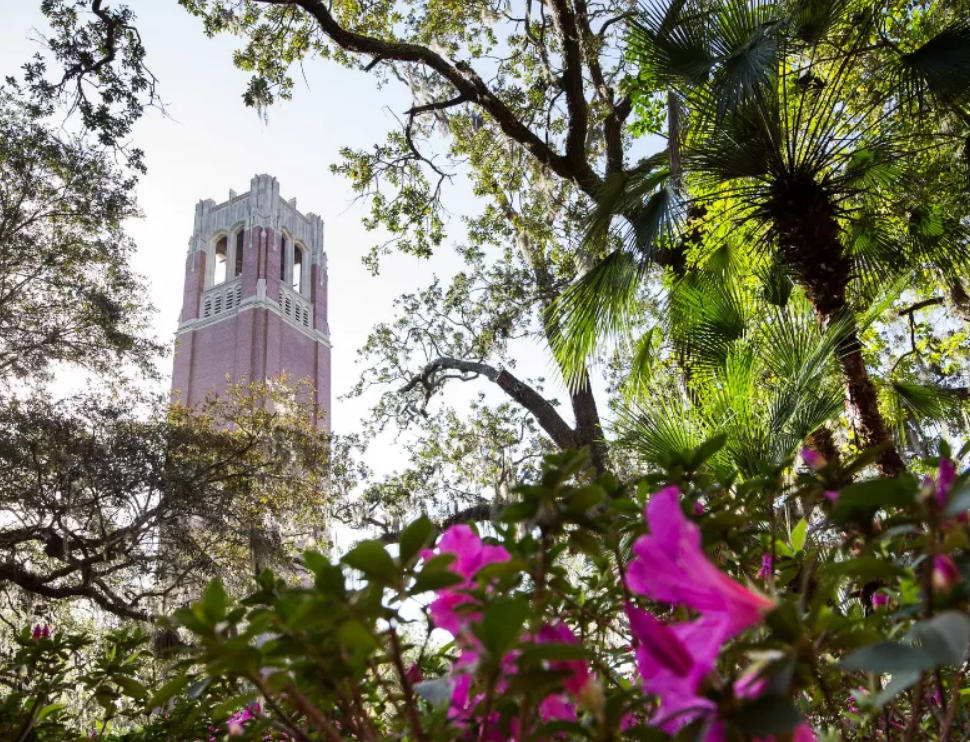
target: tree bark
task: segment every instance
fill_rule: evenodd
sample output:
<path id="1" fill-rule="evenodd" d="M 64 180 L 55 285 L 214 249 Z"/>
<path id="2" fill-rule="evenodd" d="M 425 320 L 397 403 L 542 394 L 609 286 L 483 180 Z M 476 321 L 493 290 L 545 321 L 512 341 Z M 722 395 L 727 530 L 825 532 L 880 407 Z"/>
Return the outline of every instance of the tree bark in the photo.
<path id="1" fill-rule="evenodd" d="M 423 370 L 400 389 L 400 393 L 404 394 L 420 386 L 424 389 L 426 400 L 443 381 L 436 376 L 445 371 L 452 370 L 471 375 L 466 380 L 478 376 L 482 376 L 494 383 L 508 396 L 531 413 L 535 420 L 561 450 L 576 449 L 576 438 L 574 432 L 559 414 L 554 406 L 533 388 L 504 369 L 499 369 L 484 363 L 445 357 L 441 357 L 426 365 Z"/>
<path id="2" fill-rule="evenodd" d="M 581 385 L 578 389 L 571 394 L 571 402 L 576 424 L 575 436 L 577 447 L 585 446 L 589 448 L 592 464 L 598 473 L 605 473 L 609 468 L 609 452 L 603 432 L 595 398 L 592 392 L 588 377 L 584 374 Z"/>
<path id="3" fill-rule="evenodd" d="M 841 464 L 841 456 L 833 435 L 831 430 L 824 426 L 819 428 L 808 436 L 805 440 L 806 447 L 822 456 L 828 463 Z"/>
<path id="4" fill-rule="evenodd" d="M 956 275 L 951 275 L 948 279 L 948 290 L 949 298 L 955 312 L 963 322 L 970 324 L 970 295 L 968 295 L 960 279 Z"/>
<path id="5" fill-rule="evenodd" d="M 778 239 L 782 259 L 788 264 L 814 307 L 820 323 L 824 328 L 851 315 L 847 300 L 847 289 L 855 267 L 843 247 L 836 209 L 824 187 L 815 182 L 812 175 L 795 172 L 777 180 L 767 204 Z M 878 405 L 878 395 L 863 358 L 861 343 L 854 322 L 837 348 L 837 359 L 842 375 L 848 402 L 863 447 L 887 446 L 876 462 L 877 469 L 883 476 L 898 476 L 907 469 L 890 436 L 889 431 Z"/>

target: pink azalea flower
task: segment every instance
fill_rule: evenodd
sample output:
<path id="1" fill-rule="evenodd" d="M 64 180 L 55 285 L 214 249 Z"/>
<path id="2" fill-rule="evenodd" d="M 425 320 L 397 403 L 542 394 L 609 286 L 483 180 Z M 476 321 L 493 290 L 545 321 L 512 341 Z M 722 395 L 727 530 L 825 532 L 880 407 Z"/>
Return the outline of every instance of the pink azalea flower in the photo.
<path id="1" fill-rule="evenodd" d="M 577 721 L 576 707 L 575 702 L 570 701 L 568 697 L 562 694 L 548 696 L 540 703 L 539 708 L 540 716 L 543 722 L 558 721 Z"/>
<path id="2" fill-rule="evenodd" d="M 586 686 L 593 678 L 587 663 L 583 660 L 561 660 L 549 662 L 550 670 L 567 671 L 571 674 L 563 682 L 564 688 L 576 697 L 580 696 Z M 579 641 L 573 632 L 562 621 L 552 625 L 546 625 L 541 628 L 536 638 L 536 642 L 540 644 L 579 644 Z"/>
<path id="3" fill-rule="evenodd" d="M 874 608 L 881 608 L 887 606 L 889 602 L 889 598 L 886 594 L 876 592 L 872 597 L 872 604 Z"/>
<path id="4" fill-rule="evenodd" d="M 807 448 L 802 448 L 800 455 L 807 466 L 813 470 L 818 471 L 828 464 L 824 457 L 814 450 Z"/>
<path id="5" fill-rule="evenodd" d="M 478 651 L 465 649 L 454 664 L 452 680 L 453 686 L 451 699 L 448 711 L 448 718 L 459 728 L 475 727 L 475 738 L 492 742 L 505 742 L 498 723 L 500 718 L 499 713 L 490 713 L 488 720 L 475 715 L 485 694 L 472 695 L 471 690 L 473 678 L 479 659 Z M 514 672 L 514 653 L 503 658 L 502 675 L 496 683 L 495 689 L 497 694 L 501 694 L 507 686 L 506 676 Z"/>
<path id="6" fill-rule="evenodd" d="M 437 547 L 437 554 L 456 554 L 456 560 L 450 565 L 450 569 L 470 581 L 477 572 L 485 566 L 492 563 L 508 561 L 510 556 L 504 547 L 484 544 L 479 536 L 467 525 L 458 525 L 450 527 L 442 536 Z M 430 556 L 426 550 L 425 557 Z"/>
<path id="7" fill-rule="evenodd" d="M 771 554 L 765 553 L 762 559 L 762 565 L 757 577 L 760 579 L 769 579 L 773 574 L 773 560 Z"/>
<path id="8" fill-rule="evenodd" d="M 960 582 L 961 576 L 956 564 L 951 555 L 936 555 L 933 557 L 932 580 L 933 588 L 938 592 L 950 592 L 956 584 Z"/>
<path id="9" fill-rule="evenodd" d="M 228 736 L 242 736 L 245 730 L 241 722 L 237 720 L 230 720 L 227 726 L 227 730 Z"/>
<path id="10" fill-rule="evenodd" d="M 956 476 L 956 470 L 952 461 L 947 458 L 940 458 L 935 492 L 937 502 L 940 508 L 945 508 L 949 498 L 949 493 Z"/>
<path id="11" fill-rule="evenodd" d="M 423 674 L 420 667 L 415 663 L 413 663 L 406 672 L 405 676 L 408 682 L 413 685 L 422 681 L 423 679 Z"/>
<path id="12" fill-rule="evenodd" d="M 706 700 L 696 698 L 699 685 L 713 668 L 725 636 L 724 626 L 715 619 L 706 618 L 666 626 L 648 612 L 627 604 L 625 609 L 630 622 L 631 632 L 637 641 L 636 662 L 645 690 L 661 697 L 663 717 L 658 724 L 671 731 L 688 722 L 698 714 L 681 713 L 692 706 L 703 712 L 709 704 Z"/>
<path id="13" fill-rule="evenodd" d="M 463 591 L 474 588 L 474 578 L 478 571 L 488 564 L 508 561 L 510 556 L 504 547 L 485 545 L 477 534 L 467 525 L 458 525 L 450 528 L 443 534 L 438 544 L 437 552 L 426 550 L 423 555 L 427 560 L 438 554 L 453 554 L 457 557 L 448 568 L 463 578 L 463 583 L 438 591 L 438 598 L 428 607 L 435 626 L 458 636 L 464 626 L 478 618 L 479 614 L 460 611 L 458 606 L 475 601 Z"/>
<path id="14" fill-rule="evenodd" d="M 719 617 L 728 638 L 759 622 L 772 605 L 770 600 L 747 589 L 724 574 L 708 559 L 701 546 L 700 532 L 697 526 L 686 518 L 681 510 L 678 487 L 669 486 L 656 493 L 645 510 L 650 533 L 638 539 L 632 548 L 636 556 L 627 569 L 627 584 L 630 589 L 658 601 L 691 607 L 706 616 Z"/>

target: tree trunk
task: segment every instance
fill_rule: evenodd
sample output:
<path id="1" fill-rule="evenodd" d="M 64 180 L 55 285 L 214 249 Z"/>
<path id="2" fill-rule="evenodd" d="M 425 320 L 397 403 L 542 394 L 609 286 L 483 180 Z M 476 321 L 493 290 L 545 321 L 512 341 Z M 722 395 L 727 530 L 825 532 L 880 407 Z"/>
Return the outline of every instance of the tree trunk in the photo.
<path id="1" fill-rule="evenodd" d="M 841 464 L 841 456 L 832 432 L 829 428 L 822 426 L 808 436 L 805 440 L 805 446 L 819 454 L 829 463 Z"/>
<path id="2" fill-rule="evenodd" d="M 844 252 L 836 208 L 825 189 L 816 182 L 811 174 L 795 172 L 775 182 L 772 194 L 767 205 L 778 240 L 781 256 L 805 290 L 824 329 L 850 313 L 846 298 L 847 290 L 853 271 L 852 259 Z M 905 472 L 905 465 L 890 437 L 888 428 L 878 406 L 878 398 L 874 384 L 868 374 L 856 328 L 853 324 L 838 347 L 837 357 L 846 390 L 847 402 L 864 449 L 880 444 L 888 446 L 875 463 L 883 476 L 897 476 Z"/>
<path id="3" fill-rule="evenodd" d="M 891 442 L 888 428 L 878 406 L 877 393 L 865 365 L 857 334 L 854 329 L 839 350 L 839 362 L 846 388 L 849 403 L 855 414 L 857 429 L 866 447 L 889 442 L 889 447 L 882 453 L 876 463 L 878 470 L 885 476 L 897 476 L 903 473 L 906 467 L 897 449 Z"/>
<path id="4" fill-rule="evenodd" d="M 600 475 L 609 469 L 609 452 L 602 429 L 595 398 L 592 392 L 588 377 L 584 374 L 581 387 L 577 390 L 571 393 L 571 402 L 575 420 L 575 438 L 578 446 L 587 446 L 590 451 L 592 464 Z"/>
<path id="5" fill-rule="evenodd" d="M 970 324 L 970 299 L 960 279 L 954 275 L 950 275 L 947 282 L 948 288 L 949 298 L 955 312 L 965 323 Z"/>

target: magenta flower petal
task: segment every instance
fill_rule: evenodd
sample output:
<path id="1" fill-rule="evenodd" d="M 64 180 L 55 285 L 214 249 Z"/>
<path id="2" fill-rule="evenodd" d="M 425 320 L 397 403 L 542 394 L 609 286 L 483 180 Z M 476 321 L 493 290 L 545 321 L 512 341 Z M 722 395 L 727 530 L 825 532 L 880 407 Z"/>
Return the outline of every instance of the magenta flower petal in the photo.
<path id="1" fill-rule="evenodd" d="M 762 566 L 757 576 L 760 579 L 769 579 L 773 574 L 773 560 L 771 554 L 765 553 L 762 559 Z"/>
<path id="2" fill-rule="evenodd" d="M 458 606 L 474 602 L 471 596 L 462 593 L 450 591 L 440 591 L 439 597 L 430 604 L 429 610 L 434 626 L 456 635 L 460 632 L 463 626 L 477 618 L 481 614 L 476 614 L 469 611 L 459 611 Z"/>
<path id="3" fill-rule="evenodd" d="M 576 721 L 577 717 L 575 704 L 563 695 L 551 695 L 542 700 L 539 707 L 540 716 L 544 722 L 555 721 Z"/>
<path id="4" fill-rule="evenodd" d="M 563 686 L 572 694 L 578 698 L 592 678 L 587 662 L 583 660 L 562 660 L 549 663 L 551 670 L 567 671 L 571 674 L 563 681 Z M 540 629 L 536 638 L 537 643 L 544 644 L 552 643 L 565 644 L 579 644 L 579 641 L 573 632 L 562 622 L 550 625 L 545 625 Z"/>
<path id="5" fill-rule="evenodd" d="M 510 557 L 508 553 L 503 547 L 485 546 L 479 536 L 467 525 L 457 525 L 450 528 L 443 534 L 438 545 L 439 554 L 450 553 L 456 554 L 456 560 L 449 568 L 469 581 L 483 566 L 489 563 L 507 561 Z"/>
<path id="6" fill-rule="evenodd" d="M 631 631 L 638 644 L 636 654 L 637 666 L 645 689 L 661 697 L 666 705 L 678 704 L 684 699 L 693 699 L 701 682 L 713 668 L 725 636 L 724 627 L 715 620 L 708 619 L 679 623 L 668 626 L 660 622 L 648 612 L 627 605 L 625 609 L 631 625 Z"/>
<path id="7" fill-rule="evenodd" d="M 954 464 L 949 458 L 940 458 L 936 487 L 936 497 L 938 505 L 942 508 L 947 504 L 949 497 L 949 493 L 956 476 L 956 472 Z"/>
<path id="8" fill-rule="evenodd" d="M 467 525 L 458 525 L 450 528 L 444 533 L 439 541 L 436 552 L 427 550 L 421 554 L 427 560 L 438 554 L 454 554 L 457 558 L 449 565 L 449 569 L 463 578 L 463 582 L 450 588 L 441 589 L 437 593 L 438 597 L 429 607 L 432 619 L 436 627 L 446 630 L 457 636 L 465 625 L 480 618 L 480 614 L 474 612 L 457 610 L 459 605 L 474 602 L 473 598 L 461 591 L 474 587 L 473 579 L 479 570 L 488 564 L 510 560 L 510 555 L 503 547 L 484 545 L 480 537 Z"/>
<path id="9" fill-rule="evenodd" d="M 960 582 L 961 576 L 954 559 L 949 555 L 938 555 L 933 556 L 932 580 L 933 588 L 938 592 L 948 592 L 952 590 L 954 586 Z"/>
<path id="10" fill-rule="evenodd" d="M 814 450 L 807 448 L 803 448 L 800 453 L 803 460 L 808 467 L 816 471 L 817 471 L 824 467 L 827 463 L 824 457 Z"/>
<path id="11" fill-rule="evenodd" d="M 656 493 L 648 504 L 646 515 L 651 532 L 637 540 L 632 549 L 636 556 L 627 569 L 627 584 L 630 589 L 658 601 L 691 607 L 703 614 L 720 617 L 728 638 L 759 622 L 772 605 L 770 600 L 747 589 L 724 574 L 708 559 L 702 548 L 699 528 L 683 515 L 677 487 L 667 487 Z"/>

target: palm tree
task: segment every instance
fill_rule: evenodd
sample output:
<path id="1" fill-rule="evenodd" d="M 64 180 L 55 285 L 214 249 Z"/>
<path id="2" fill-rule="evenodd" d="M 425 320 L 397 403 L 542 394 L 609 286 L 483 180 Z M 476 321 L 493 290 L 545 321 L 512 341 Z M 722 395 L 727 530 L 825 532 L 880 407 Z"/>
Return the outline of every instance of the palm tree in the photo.
<path id="1" fill-rule="evenodd" d="M 841 320 L 822 331 L 803 293 L 779 282 L 763 283 L 764 291 L 747 291 L 727 249 L 723 249 L 702 267 L 690 273 L 671 290 L 665 320 L 664 342 L 639 355 L 630 378 L 627 401 L 616 422 L 617 443 L 650 464 L 663 465 L 671 455 L 690 451 L 717 434 L 726 435 L 725 445 L 708 463 L 724 479 L 736 473 L 745 478 L 760 474 L 765 466 L 776 466 L 796 452 L 803 440 L 844 409 L 844 395 L 833 354 L 851 325 Z M 677 358 L 692 369 L 687 389 L 666 371 L 668 358 Z"/>
<path id="2" fill-rule="evenodd" d="M 744 238 L 755 269 L 785 273 L 803 290 L 823 332 L 838 321 L 847 324 L 835 351 L 853 424 L 864 447 L 885 446 L 876 464 L 884 474 L 900 474 L 905 468 L 880 408 L 854 319 L 883 289 L 911 270 L 931 264 L 944 271 L 970 266 L 970 247 L 959 215 L 944 214 L 932 200 L 916 199 L 907 189 L 907 174 L 924 151 L 943 147 L 962 157 L 970 127 L 970 22 L 948 15 L 943 3 L 936 3 L 919 23 L 896 20 L 886 7 L 848 0 L 796 0 L 784 3 L 754 0 L 657 0 L 643 7 L 630 27 L 631 51 L 641 63 L 642 77 L 674 92 L 690 120 L 680 155 L 688 196 L 681 197 L 671 184 L 668 169 L 654 162 L 630 179 L 608 184 L 592 222 L 590 240 L 601 239 L 614 214 L 623 213 L 630 225 L 623 241 L 565 295 L 556 307 L 561 328 L 556 350 L 569 366 L 586 357 L 602 338 L 635 327 L 636 288 L 655 256 L 695 232 L 688 258 L 697 267 L 720 245 Z"/>

